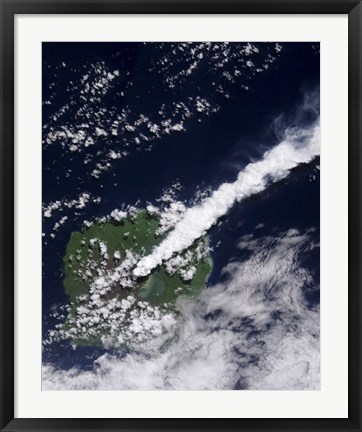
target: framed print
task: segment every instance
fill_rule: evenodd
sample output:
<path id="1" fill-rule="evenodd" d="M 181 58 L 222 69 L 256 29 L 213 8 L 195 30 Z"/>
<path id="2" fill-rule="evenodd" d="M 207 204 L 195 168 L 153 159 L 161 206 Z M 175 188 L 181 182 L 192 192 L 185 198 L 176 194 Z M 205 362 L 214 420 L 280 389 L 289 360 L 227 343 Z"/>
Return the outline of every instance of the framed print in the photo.
<path id="1" fill-rule="evenodd" d="M 1 430 L 301 430 L 360 431 L 361 366 L 360 225 L 361 6 L 359 1 L 175 2 L 96 2 L 22 2 L 1 0 L 1 380 Z"/>

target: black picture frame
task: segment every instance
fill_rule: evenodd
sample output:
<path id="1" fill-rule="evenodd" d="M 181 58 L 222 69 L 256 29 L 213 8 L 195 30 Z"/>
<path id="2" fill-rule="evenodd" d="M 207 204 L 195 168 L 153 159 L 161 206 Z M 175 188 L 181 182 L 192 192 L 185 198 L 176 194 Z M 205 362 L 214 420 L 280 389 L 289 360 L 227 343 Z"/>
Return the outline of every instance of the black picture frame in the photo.
<path id="1" fill-rule="evenodd" d="M 0 184 L 0 268 L 1 280 L 0 301 L 1 307 L 0 374 L 0 425 L 2 431 L 80 431 L 93 430 L 116 431 L 176 431 L 238 430 L 242 431 L 273 430 L 316 431 L 330 430 L 341 431 L 361 431 L 361 371 L 362 367 L 361 346 L 361 275 L 360 271 L 361 253 L 361 232 L 360 228 L 361 212 L 361 121 L 361 42 L 362 6 L 360 1 L 352 0 L 207 0 L 137 0 L 129 1 L 117 0 L 95 1 L 71 0 L 0 0 L 1 55 L 0 124 L 1 131 L 0 154 L 1 171 Z M 348 125 L 349 201 L 349 263 L 348 312 L 349 338 L 348 419 L 209 419 L 205 418 L 193 419 L 43 419 L 14 418 L 14 107 L 14 48 L 14 15 L 19 14 L 127 14 L 131 13 L 164 14 L 191 13 L 213 14 L 252 14 L 348 14 L 348 75 L 349 121 Z"/>

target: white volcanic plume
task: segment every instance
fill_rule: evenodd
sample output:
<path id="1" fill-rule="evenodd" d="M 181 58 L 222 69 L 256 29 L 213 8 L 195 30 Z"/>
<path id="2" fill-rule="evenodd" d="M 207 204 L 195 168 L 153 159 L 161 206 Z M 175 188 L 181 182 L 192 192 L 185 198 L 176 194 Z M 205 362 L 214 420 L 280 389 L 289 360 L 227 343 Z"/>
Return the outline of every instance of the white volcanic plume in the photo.
<path id="1" fill-rule="evenodd" d="M 151 253 L 140 260 L 133 272 L 134 276 L 139 277 L 147 276 L 156 267 L 164 261 L 169 259 L 175 254 L 191 246 L 195 240 L 204 235 L 217 221 L 220 217 L 226 214 L 233 204 L 262 191 L 271 183 L 276 182 L 286 177 L 293 168 L 302 163 L 307 163 L 320 153 L 320 129 L 318 121 L 312 128 L 296 130 L 294 127 L 291 132 L 286 131 L 284 140 L 265 154 L 260 161 L 248 164 L 239 174 L 235 182 L 222 184 L 212 195 L 200 204 L 186 210 L 183 217 L 169 234 Z"/>

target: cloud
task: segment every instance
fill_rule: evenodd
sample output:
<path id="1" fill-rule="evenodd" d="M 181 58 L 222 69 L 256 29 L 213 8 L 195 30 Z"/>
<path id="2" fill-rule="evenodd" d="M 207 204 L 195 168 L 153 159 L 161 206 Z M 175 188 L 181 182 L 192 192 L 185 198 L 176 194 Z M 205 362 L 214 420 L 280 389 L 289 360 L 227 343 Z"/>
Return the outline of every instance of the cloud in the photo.
<path id="1" fill-rule="evenodd" d="M 170 259 L 174 254 L 182 251 L 192 245 L 194 241 L 204 235 L 218 220 L 222 216 L 226 214 L 235 203 L 262 191 L 271 183 L 276 182 L 286 177 L 294 167 L 302 163 L 307 163 L 320 153 L 320 131 L 319 120 L 311 127 L 286 129 L 283 141 L 272 149 L 266 152 L 261 160 L 248 164 L 239 174 L 235 182 L 223 184 L 199 205 L 186 209 L 181 219 L 175 224 L 174 228 L 162 242 L 151 253 L 140 260 L 133 272 L 134 276 L 139 277 L 147 276 L 155 268 L 164 261 Z"/>
<path id="2" fill-rule="evenodd" d="M 249 238 L 249 248 L 245 251 L 245 238 L 240 239 L 239 246 L 249 255 L 241 261 L 229 263 L 223 270 L 223 281 L 204 290 L 197 301 L 183 299 L 177 304 L 181 315 L 178 325 L 177 334 L 164 351 L 155 350 L 146 354 L 132 351 L 125 356 L 106 354 L 97 360 L 92 371 L 83 371 L 76 368 L 69 370 L 61 370 L 48 363 L 43 366 L 43 390 L 127 390 L 192 390 L 255 389 L 270 390 L 274 389 L 309 390 L 319 389 L 320 382 L 319 373 L 320 362 L 319 343 L 319 307 L 309 307 L 303 293 L 312 285 L 317 291 L 319 287 L 308 270 L 300 264 L 318 244 L 314 241 L 315 233 L 311 230 L 303 232 L 293 229 L 272 237 Z"/>

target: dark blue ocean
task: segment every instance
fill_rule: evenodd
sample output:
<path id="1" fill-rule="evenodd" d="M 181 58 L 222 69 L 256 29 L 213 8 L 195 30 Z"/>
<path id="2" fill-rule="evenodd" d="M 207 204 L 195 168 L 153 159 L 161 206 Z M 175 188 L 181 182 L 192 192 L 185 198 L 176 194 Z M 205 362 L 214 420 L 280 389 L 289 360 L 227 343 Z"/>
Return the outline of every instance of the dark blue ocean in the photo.
<path id="1" fill-rule="evenodd" d="M 313 43 L 284 43 L 281 57 L 268 71 L 253 78 L 248 92 L 235 86 L 229 99 L 221 97 L 217 100 L 220 110 L 199 122 L 192 118 L 185 132 L 163 137 L 153 143 L 152 151 L 138 150 L 115 162 L 112 168 L 98 179 L 90 176 L 79 155 L 69 154 L 58 143 L 43 149 L 43 204 L 75 196 L 85 191 L 102 198 L 100 204 L 91 204 L 82 209 L 66 209 L 61 213 L 68 216 L 67 222 L 61 227 L 53 240 L 48 238 L 55 220 L 44 219 L 43 230 L 45 234 L 43 246 L 43 338 L 56 322 L 50 315 L 53 307 L 69 302 L 63 288 L 62 259 L 71 233 L 80 229 L 84 220 L 107 215 L 114 209 L 128 204 L 142 206 L 157 199 L 165 188 L 178 181 L 182 186 L 177 198 L 190 204 L 197 190 L 216 189 L 224 182 L 233 182 L 245 165 L 261 158 L 264 152 L 280 141 L 278 126 L 273 119 L 282 114 L 284 120 L 296 118 L 298 106 L 302 103 L 304 92 L 318 89 L 320 75 L 319 56 Z M 301 230 L 316 227 L 313 235 L 318 241 L 320 220 L 320 187 L 318 166 L 319 159 L 312 163 L 295 168 L 288 178 L 272 186 L 260 194 L 235 205 L 218 226 L 214 226 L 209 232 L 211 246 L 216 247 L 212 254 L 214 265 L 208 284 L 213 285 L 219 281 L 221 271 L 230 261 L 243 259 L 244 252 L 237 247 L 239 238 L 252 232 L 256 236 L 272 235 L 293 228 Z M 56 82 L 52 105 L 43 107 L 43 123 L 47 122 L 55 111 L 69 102 L 69 96 L 66 90 L 76 73 L 90 62 L 104 61 L 110 68 L 128 70 L 135 84 L 125 100 L 120 101 L 119 109 L 130 104 L 137 111 L 152 109 L 148 97 L 143 108 L 142 95 L 150 85 L 156 98 L 160 87 L 159 96 L 166 104 L 172 102 L 172 96 L 162 92 L 160 83 L 148 83 L 145 57 L 152 57 L 152 47 L 139 44 L 99 43 L 43 43 L 43 101 L 49 99 L 54 90 L 51 84 Z M 67 342 L 44 347 L 43 360 L 66 369 L 76 365 L 85 369 L 92 368 L 94 360 L 106 351 L 99 348 L 78 348 L 74 351 Z M 319 281 L 319 251 L 315 250 L 303 264 Z M 312 289 L 304 294 L 312 309 L 319 302 L 319 291 Z M 72 99 L 71 109 L 61 118 L 64 123 L 73 124 L 77 100 Z M 110 105 L 115 106 L 116 96 L 126 83 L 121 80 L 118 87 L 108 96 Z M 313 114 L 308 113 L 297 120 L 306 124 L 313 121 Z M 118 136 L 110 143 L 105 140 L 103 146 L 112 146 L 124 137 Z M 195 76 L 196 83 L 207 78 Z M 257 224 L 265 224 L 260 230 L 255 230 Z M 67 66 L 61 69 L 57 68 L 63 61 Z"/>

